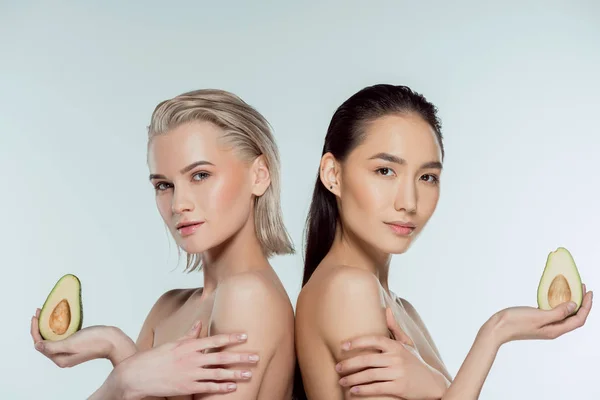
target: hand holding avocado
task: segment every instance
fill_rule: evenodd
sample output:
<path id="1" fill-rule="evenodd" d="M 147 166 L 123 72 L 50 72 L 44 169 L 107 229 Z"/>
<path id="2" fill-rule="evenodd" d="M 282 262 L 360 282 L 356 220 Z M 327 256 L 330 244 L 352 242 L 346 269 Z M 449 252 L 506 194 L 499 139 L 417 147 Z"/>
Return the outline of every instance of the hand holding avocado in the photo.
<path id="1" fill-rule="evenodd" d="M 565 247 L 560 247 L 548 254 L 545 266 L 538 286 L 537 295 L 538 308 L 530 307 L 513 307 L 502 310 L 492 317 L 493 322 L 496 326 L 497 337 L 501 344 L 515 340 L 544 339 L 555 339 L 584 325 L 592 307 L 593 292 L 588 292 L 581 279 L 578 269 L 570 252 Z"/>
<path id="2" fill-rule="evenodd" d="M 59 279 L 47 297 L 41 309 L 37 309 L 31 321 L 31 334 L 36 349 L 62 368 L 71 367 L 93 359 L 107 358 L 115 365 L 127 356 L 132 354 L 135 350 L 135 343 L 117 327 L 99 325 L 83 328 L 83 306 L 81 292 L 81 283 L 77 276 L 70 274 L 66 274 Z"/>
<path id="3" fill-rule="evenodd" d="M 51 360 L 58 366 L 62 368 L 68 368 L 95 359 L 107 358 L 115 365 L 124 358 L 119 344 L 130 339 L 122 332 L 118 328 L 110 326 L 92 326 L 81 329 L 64 339 L 58 340 L 45 340 L 40 333 L 39 322 L 41 309 L 36 309 L 36 315 L 32 317 L 31 326 L 31 334 L 36 350 L 43 354 Z M 132 341 L 131 346 L 135 347 Z"/>

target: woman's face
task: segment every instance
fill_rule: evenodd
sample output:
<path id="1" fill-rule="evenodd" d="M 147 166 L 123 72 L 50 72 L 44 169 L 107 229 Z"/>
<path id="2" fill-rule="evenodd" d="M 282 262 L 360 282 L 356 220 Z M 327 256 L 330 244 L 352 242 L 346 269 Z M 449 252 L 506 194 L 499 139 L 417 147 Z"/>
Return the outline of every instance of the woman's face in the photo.
<path id="1" fill-rule="evenodd" d="M 232 236 L 244 226 L 252 215 L 253 194 L 261 195 L 268 185 L 268 172 L 265 179 L 264 170 L 256 169 L 257 164 L 248 163 L 241 160 L 233 149 L 226 147 L 221 139 L 222 129 L 209 122 L 194 122 L 179 126 L 166 134 L 153 137 L 149 146 L 148 161 L 150 172 L 150 180 L 156 191 L 156 203 L 161 216 L 179 246 L 188 253 L 201 253 L 217 246 Z M 264 173 L 256 175 L 257 171 Z"/>
<path id="2" fill-rule="evenodd" d="M 338 196 L 338 204 L 344 230 L 348 230 L 362 241 L 385 253 L 396 254 L 404 252 L 424 227 L 434 212 L 439 198 L 440 190 L 439 182 L 441 171 L 441 150 L 435 133 L 429 124 L 416 114 L 389 115 L 376 120 L 366 126 L 366 135 L 362 143 L 352 151 L 341 165 L 326 154 L 323 158 L 324 173 L 322 175 L 323 183 Z M 335 165 L 336 170 L 326 168 Z"/>

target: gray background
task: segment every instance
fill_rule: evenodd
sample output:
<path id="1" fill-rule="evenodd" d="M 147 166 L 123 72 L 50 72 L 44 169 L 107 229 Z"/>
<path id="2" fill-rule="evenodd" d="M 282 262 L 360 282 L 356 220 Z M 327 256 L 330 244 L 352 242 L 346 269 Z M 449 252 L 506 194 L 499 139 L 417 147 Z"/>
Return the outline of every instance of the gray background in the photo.
<path id="1" fill-rule="evenodd" d="M 83 399 L 99 386 L 111 369 L 108 360 L 95 361 L 70 369 L 60 369 L 34 350 L 29 335 L 29 319 L 61 274 L 76 273 L 82 280 L 86 325 L 113 324 L 135 338 L 152 303 L 168 288 L 201 286 L 201 274 L 183 275 L 174 245 L 160 219 L 147 178 L 145 128 L 156 103 L 192 88 L 215 87 L 233 91 L 264 113 L 274 127 L 283 162 L 283 204 L 285 220 L 300 253 L 272 260 L 294 303 L 300 288 L 304 223 L 327 124 L 336 106 L 358 89 L 377 82 L 408 84 L 438 105 L 443 123 L 447 156 L 439 208 L 428 226 L 409 253 L 393 258 L 391 288 L 416 306 L 430 329 L 452 374 L 458 370 L 480 325 L 497 310 L 512 305 L 536 305 L 536 288 L 548 253 L 561 245 L 570 249 L 590 290 L 600 288 L 598 261 L 598 109 L 600 105 L 600 5 L 594 1 L 478 2 L 341 1 L 337 2 L 138 2 L 2 2 L 0 8 L 0 165 L 3 177 L 0 237 L 4 278 L 1 291 L 3 356 L 0 365 L 0 397 L 10 399 Z M 555 341 L 510 343 L 501 349 L 480 399 L 600 399 L 597 363 L 600 356 L 598 310 L 593 310 L 585 327 Z"/>

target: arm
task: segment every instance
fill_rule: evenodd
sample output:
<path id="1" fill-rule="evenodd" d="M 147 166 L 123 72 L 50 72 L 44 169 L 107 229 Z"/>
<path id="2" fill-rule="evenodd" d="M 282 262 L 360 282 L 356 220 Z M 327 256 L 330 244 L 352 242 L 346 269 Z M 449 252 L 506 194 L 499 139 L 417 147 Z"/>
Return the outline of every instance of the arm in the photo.
<path id="1" fill-rule="evenodd" d="M 200 397 L 205 400 L 224 400 L 277 399 L 278 393 L 264 393 L 261 389 L 266 370 L 275 354 L 283 339 L 286 331 L 293 332 L 293 312 L 290 306 L 289 310 L 271 283 L 261 276 L 253 273 L 246 273 L 231 277 L 220 284 L 215 294 L 215 298 L 209 331 L 209 335 L 228 334 L 239 332 L 246 332 L 248 338 L 246 342 L 233 346 L 230 351 L 253 353 L 259 355 L 259 360 L 257 364 L 244 366 L 252 375 L 248 381 L 239 382 L 235 391 L 224 394 L 204 394 Z M 226 369 L 235 368 L 235 366 L 225 366 Z"/>
<path id="2" fill-rule="evenodd" d="M 379 351 L 369 349 L 344 351 L 342 346 L 346 341 L 365 336 L 389 336 L 385 315 L 385 305 L 382 295 L 380 286 L 375 276 L 365 271 L 355 268 L 342 267 L 338 269 L 329 276 L 319 296 L 322 305 L 316 312 L 317 323 L 320 328 L 322 337 L 331 355 L 331 365 L 327 365 L 327 370 L 332 372 L 322 377 L 324 385 L 331 387 L 328 399 L 334 400 L 351 399 L 355 398 L 348 388 L 341 387 L 339 383 L 340 376 L 336 372 L 336 364 L 348 359 L 361 355 L 375 354 Z M 396 399 L 391 396 L 361 396 L 361 399 L 371 400 Z"/>
<path id="3" fill-rule="evenodd" d="M 456 377 L 442 397 L 442 400 L 475 400 L 479 398 L 482 389 L 485 381 L 494 362 L 498 351 L 501 345 L 496 333 L 497 327 L 497 322 L 492 318 L 482 326 L 466 358 L 458 372 Z"/>
<path id="4" fill-rule="evenodd" d="M 500 347 L 506 343 L 518 340 L 552 340 L 583 326 L 586 321 L 592 306 L 592 292 L 587 293 L 583 284 L 584 300 L 576 314 L 572 314 L 576 305 L 565 302 L 551 310 L 543 310 L 532 307 L 511 307 L 500 311 L 493 315 L 480 329 L 472 347 L 453 382 L 443 396 L 441 400 L 477 400 Z"/>
<path id="5" fill-rule="evenodd" d="M 127 363 L 123 364 L 121 363 L 138 352 L 148 350 L 152 348 L 154 336 L 154 328 L 157 324 L 171 309 L 169 305 L 173 303 L 173 299 L 180 291 L 176 289 L 167 292 L 160 296 L 153 306 L 145 319 L 139 334 L 136 343 L 122 339 L 115 341 L 115 353 L 111 360 L 115 368 L 111 372 L 101 387 L 88 398 L 88 400 L 115 399 L 163 400 L 165 397 L 142 397 L 134 391 L 130 384 L 129 377 L 133 376 L 127 373 Z"/>

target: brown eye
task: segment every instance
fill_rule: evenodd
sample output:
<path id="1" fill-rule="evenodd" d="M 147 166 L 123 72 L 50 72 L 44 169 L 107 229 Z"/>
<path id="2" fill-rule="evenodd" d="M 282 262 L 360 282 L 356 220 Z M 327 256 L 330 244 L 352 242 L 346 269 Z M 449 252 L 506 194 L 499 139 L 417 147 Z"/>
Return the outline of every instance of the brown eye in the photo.
<path id="1" fill-rule="evenodd" d="M 426 174 L 421 177 L 421 178 L 425 180 L 428 183 L 435 184 L 439 183 L 439 179 L 437 176 L 430 174 Z"/>
<path id="2" fill-rule="evenodd" d="M 386 176 L 390 176 L 387 174 L 392 172 L 390 168 L 387 168 L 383 167 L 385 168 L 380 168 L 376 170 L 379 174 Z"/>

